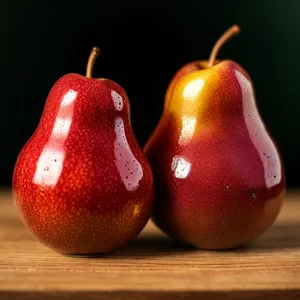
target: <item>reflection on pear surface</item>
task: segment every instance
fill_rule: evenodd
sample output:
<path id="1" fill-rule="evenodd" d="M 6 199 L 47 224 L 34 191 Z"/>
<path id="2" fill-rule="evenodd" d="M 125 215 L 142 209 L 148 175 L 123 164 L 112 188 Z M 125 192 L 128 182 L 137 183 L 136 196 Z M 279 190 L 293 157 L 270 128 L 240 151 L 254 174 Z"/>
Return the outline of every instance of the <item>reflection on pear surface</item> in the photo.
<path id="1" fill-rule="evenodd" d="M 249 134 L 251 140 L 256 149 L 259 156 L 263 164 L 264 170 L 265 185 L 270 188 L 280 183 L 282 179 L 281 176 L 282 171 L 281 166 L 280 158 L 276 148 L 267 131 L 258 112 L 255 102 L 255 97 L 253 91 L 251 87 L 251 83 L 240 71 L 236 70 L 235 74 L 241 89 L 243 102 L 243 110 L 244 118 Z"/>
<path id="2" fill-rule="evenodd" d="M 54 123 L 53 129 L 48 141 L 43 150 L 38 160 L 36 169 L 33 180 L 34 184 L 39 184 L 43 186 L 55 186 L 61 174 L 63 167 L 64 159 L 65 155 L 64 144 L 68 136 L 72 122 L 74 102 L 77 96 L 78 92 L 71 89 L 64 95 L 58 111 L 57 116 Z M 67 116 L 64 116 L 64 109 L 67 108 L 68 112 Z"/>
<path id="3" fill-rule="evenodd" d="M 139 185 L 139 181 L 143 178 L 143 172 L 141 164 L 139 163 L 137 159 L 132 152 L 128 143 L 125 131 L 124 122 L 122 118 L 117 118 L 115 121 L 115 128 L 116 138 L 114 143 L 115 147 L 114 149 L 115 157 L 115 163 L 125 187 L 129 191 L 133 191 L 137 189 Z"/>

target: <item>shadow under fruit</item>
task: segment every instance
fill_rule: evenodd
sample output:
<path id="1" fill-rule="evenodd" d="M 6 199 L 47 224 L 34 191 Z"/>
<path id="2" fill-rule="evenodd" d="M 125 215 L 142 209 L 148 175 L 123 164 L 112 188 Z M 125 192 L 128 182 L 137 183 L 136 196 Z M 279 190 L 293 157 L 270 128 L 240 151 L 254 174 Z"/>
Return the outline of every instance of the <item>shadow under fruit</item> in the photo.
<path id="1" fill-rule="evenodd" d="M 122 246 L 138 235 L 148 221 L 151 212 L 153 197 L 153 181 L 151 169 L 134 135 L 129 118 L 129 102 L 125 91 L 116 83 L 107 79 L 91 79 L 92 67 L 100 49 L 94 48 L 91 54 L 87 69 L 87 77 L 76 74 L 68 74 L 59 79 L 53 87 L 47 99 L 42 117 L 37 129 L 21 151 L 16 163 L 13 178 L 13 191 L 16 204 L 26 225 L 42 243 L 63 254 L 94 254 L 110 252 Z"/>
<path id="2" fill-rule="evenodd" d="M 145 147 L 145 151 L 152 167 L 156 186 L 153 214 L 153 220 L 161 229 L 173 238 L 204 249 L 225 249 L 241 246 L 260 236 L 274 221 L 279 212 L 285 194 L 285 178 L 283 165 L 277 149 L 260 116 L 256 105 L 253 85 L 247 72 L 237 63 L 229 60 L 215 61 L 218 50 L 227 39 L 240 30 L 237 26 L 233 26 L 217 42 L 208 61 L 198 61 L 187 64 L 177 72 L 170 84 L 166 94 L 164 110 L 158 125 Z"/>

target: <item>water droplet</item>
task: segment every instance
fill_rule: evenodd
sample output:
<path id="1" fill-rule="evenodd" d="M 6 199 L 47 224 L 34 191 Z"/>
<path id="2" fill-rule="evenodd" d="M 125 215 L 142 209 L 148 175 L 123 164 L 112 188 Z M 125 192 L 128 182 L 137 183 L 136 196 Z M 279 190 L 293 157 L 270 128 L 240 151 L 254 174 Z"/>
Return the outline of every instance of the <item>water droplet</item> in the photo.
<path id="1" fill-rule="evenodd" d="M 256 192 L 254 190 L 253 192 L 252 190 L 251 195 L 252 200 L 255 200 L 257 195 L 256 196 Z"/>
<path id="2" fill-rule="evenodd" d="M 49 167 L 47 165 L 44 169 L 44 171 L 48 171 L 49 169 Z"/>
<path id="3" fill-rule="evenodd" d="M 228 182 L 225 186 L 226 189 L 229 189 L 230 187 L 229 183 Z"/>

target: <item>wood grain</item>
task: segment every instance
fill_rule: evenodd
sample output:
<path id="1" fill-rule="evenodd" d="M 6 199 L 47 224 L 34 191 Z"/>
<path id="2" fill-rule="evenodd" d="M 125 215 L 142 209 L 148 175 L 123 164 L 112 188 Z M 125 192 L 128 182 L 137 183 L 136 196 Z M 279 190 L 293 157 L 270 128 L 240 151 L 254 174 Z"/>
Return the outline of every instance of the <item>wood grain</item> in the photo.
<path id="1" fill-rule="evenodd" d="M 127 246 L 109 255 L 96 257 L 70 257 L 62 256 L 43 246 L 33 238 L 20 221 L 17 213 L 12 204 L 12 198 L 9 192 L 1 191 L 0 196 L 0 299 L 50 299 L 54 298 L 105 299 L 191 299 L 203 297 L 203 299 L 300 299 L 300 192 L 289 193 L 277 222 L 264 235 L 251 245 L 245 248 L 232 251 L 214 252 L 202 251 L 177 244 L 164 235 L 150 222 L 138 239 Z"/>

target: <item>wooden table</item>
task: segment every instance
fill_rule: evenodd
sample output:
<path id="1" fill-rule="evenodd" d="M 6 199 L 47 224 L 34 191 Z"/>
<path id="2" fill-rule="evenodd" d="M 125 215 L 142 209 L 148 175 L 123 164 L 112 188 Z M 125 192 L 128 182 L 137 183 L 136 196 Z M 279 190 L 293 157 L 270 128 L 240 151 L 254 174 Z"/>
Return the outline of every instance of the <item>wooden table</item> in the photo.
<path id="1" fill-rule="evenodd" d="M 70 297 L 78 299 L 197 299 L 300 299 L 300 193 L 289 193 L 281 213 L 275 225 L 251 246 L 234 251 L 210 252 L 180 247 L 158 231 L 153 224 L 149 223 L 139 238 L 124 248 L 112 254 L 96 258 L 79 258 L 62 256 L 45 247 L 35 240 L 23 226 L 13 206 L 10 193 L 1 191 L 0 196 L 0 299 L 50 299 L 54 298 L 65 299 Z"/>

